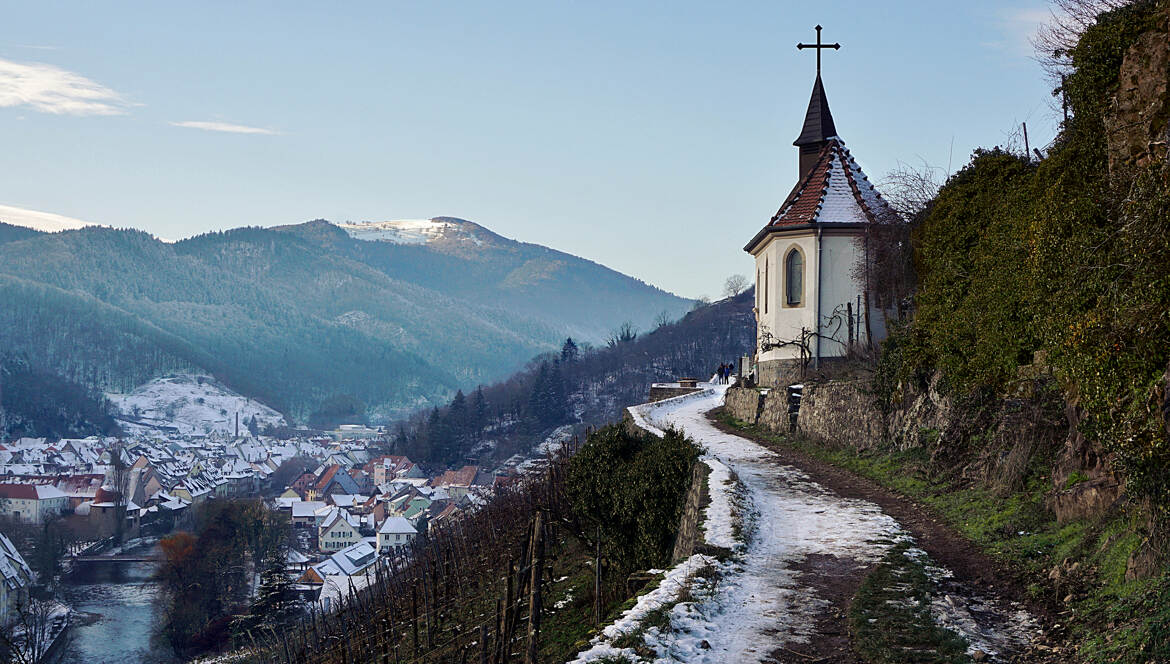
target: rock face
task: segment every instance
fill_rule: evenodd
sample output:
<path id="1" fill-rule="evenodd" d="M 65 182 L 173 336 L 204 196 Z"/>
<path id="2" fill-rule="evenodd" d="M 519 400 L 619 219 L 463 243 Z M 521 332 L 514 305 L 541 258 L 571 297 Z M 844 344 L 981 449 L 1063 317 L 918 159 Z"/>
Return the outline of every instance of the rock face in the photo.
<path id="1" fill-rule="evenodd" d="M 1054 490 L 1048 499 L 1048 507 L 1053 510 L 1060 522 L 1066 522 L 1082 518 L 1093 518 L 1104 514 L 1120 497 L 1124 490 L 1124 484 L 1113 468 L 1110 457 L 1097 446 L 1089 442 L 1078 429 L 1082 415 L 1078 406 L 1073 403 L 1066 406 L 1065 415 L 1068 422 L 1068 436 L 1053 466 L 1052 477 Z"/>
<path id="2" fill-rule="evenodd" d="M 1107 135 L 1110 173 L 1117 177 L 1134 167 L 1143 167 L 1168 159 L 1167 145 L 1170 140 L 1170 9 L 1164 11 L 1160 23 L 1160 30 L 1145 33 L 1126 51 L 1119 75 L 1119 88 L 1113 100 L 1113 108 L 1105 120 Z"/>

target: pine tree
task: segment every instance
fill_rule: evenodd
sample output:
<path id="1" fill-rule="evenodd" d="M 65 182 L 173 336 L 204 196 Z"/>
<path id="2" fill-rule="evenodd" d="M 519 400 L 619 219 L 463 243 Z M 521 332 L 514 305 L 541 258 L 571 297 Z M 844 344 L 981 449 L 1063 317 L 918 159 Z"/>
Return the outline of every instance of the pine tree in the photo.
<path id="1" fill-rule="evenodd" d="M 267 559 L 265 569 L 261 576 L 261 583 L 254 601 L 247 612 L 237 617 L 231 624 L 238 640 L 248 641 L 248 631 L 255 632 L 262 629 L 278 631 L 289 625 L 299 617 L 304 608 L 296 592 L 294 584 L 284 570 L 284 564 L 279 555 L 273 555 Z"/>
<path id="2" fill-rule="evenodd" d="M 563 362 L 570 363 L 576 361 L 579 356 L 579 349 L 571 337 L 567 338 L 562 347 L 561 355 L 561 359 Z"/>

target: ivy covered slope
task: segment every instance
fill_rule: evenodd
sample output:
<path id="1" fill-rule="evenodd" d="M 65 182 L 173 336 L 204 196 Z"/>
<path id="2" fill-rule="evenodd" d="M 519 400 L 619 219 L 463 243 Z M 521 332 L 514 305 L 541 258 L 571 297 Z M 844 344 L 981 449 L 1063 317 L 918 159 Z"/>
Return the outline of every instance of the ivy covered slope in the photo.
<path id="1" fill-rule="evenodd" d="M 954 458 L 980 458 L 993 469 L 1017 463 L 1016 483 L 1004 482 L 981 499 L 979 490 L 956 491 L 949 487 L 993 471 L 955 473 L 927 488 L 913 488 L 920 465 L 901 459 L 889 481 L 926 497 L 974 539 L 1017 564 L 1030 579 L 1029 590 L 1046 599 L 1078 651 L 1078 662 L 1170 661 L 1170 365 L 1170 1 L 1138 1 L 1101 15 L 1066 54 L 1071 66 L 1063 86 L 1071 115 L 1046 156 L 1038 161 L 1001 148 L 977 151 L 969 164 L 950 179 L 926 211 L 912 238 L 918 282 L 915 318 L 887 340 L 873 387 L 889 414 L 918 394 L 939 389 L 970 423 L 997 422 L 999 429 L 1021 432 L 1017 444 L 998 451 L 995 427 L 969 427 L 958 435 L 933 430 L 930 468 Z M 1052 444 L 1039 440 L 1052 431 Z M 1016 450 L 1033 450 L 1016 459 Z"/>
<path id="2" fill-rule="evenodd" d="M 1046 158 L 1038 162 L 998 149 L 977 151 L 971 163 L 949 180 L 914 236 L 916 267 L 920 276 L 916 320 L 895 339 L 898 379 L 920 378 L 938 367 L 955 393 L 1006 389 L 1020 369 L 1038 359 L 1053 370 L 1060 387 L 1079 414 L 1081 432 L 1111 455 L 1131 495 L 1151 498 L 1156 510 L 1165 511 L 1170 487 L 1170 405 L 1167 399 L 1167 371 L 1170 360 L 1170 168 L 1166 156 L 1166 134 L 1170 111 L 1166 48 L 1170 7 L 1164 2 L 1140 2 L 1101 16 L 1070 53 L 1073 69 L 1064 87 L 1073 113 Z M 1146 106 L 1135 119 L 1124 117 L 1125 108 L 1138 103 Z M 1147 87 L 1155 93 L 1140 98 Z"/>
<path id="3" fill-rule="evenodd" d="M 378 420 L 444 400 L 457 389 L 506 376 L 537 353 L 555 349 L 570 334 L 600 342 L 602 333 L 633 317 L 644 326 L 660 311 L 684 312 L 691 303 L 588 261 L 540 247 L 515 243 L 483 231 L 477 242 L 408 246 L 352 239 L 337 226 L 321 221 L 280 229 L 242 228 L 167 244 L 139 231 L 92 227 L 52 234 L 0 225 L 0 353 L 94 391 L 127 391 L 159 375 L 183 371 L 209 372 L 234 389 L 302 420 L 330 400 L 344 396 Z M 579 282 L 590 279 L 603 283 L 612 300 L 599 303 Z M 507 277 L 528 264 L 529 278 Z M 530 265 L 542 254 L 551 265 Z M 518 306 L 529 299 L 539 306 Z M 493 270 L 504 275 L 492 282 Z"/>

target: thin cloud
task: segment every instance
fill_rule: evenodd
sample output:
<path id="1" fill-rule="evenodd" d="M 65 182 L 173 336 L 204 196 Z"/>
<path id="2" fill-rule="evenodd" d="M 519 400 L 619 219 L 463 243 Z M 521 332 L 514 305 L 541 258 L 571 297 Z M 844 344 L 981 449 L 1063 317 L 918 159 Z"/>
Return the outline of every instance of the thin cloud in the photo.
<path id="1" fill-rule="evenodd" d="M 178 121 L 169 123 L 173 126 L 209 131 L 244 134 L 279 135 L 277 131 L 265 128 L 244 125 L 232 123 L 213 121 Z"/>
<path id="2" fill-rule="evenodd" d="M 55 232 L 76 229 L 97 224 L 90 222 L 53 213 L 45 212 L 0 204 L 0 221 L 13 225 L 27 227 L 46 232 Z"/>
<path id="3" fill-rule="evenodd" d="M 1041 27 L 1054 19 L 1051 10 L 1040 8 L 1019 8 L 1003 12 L 1001 16 L 1000 26 L 1004 37 L 1003 41 L 986 43 L 983 45 L 1009 49 L 1021 55 L 1032 55 L 1034 50 L 1032 41 Z"/>
<path id="4" fill-rule="evenodd" d="M 87 116 L 92 115 L 124 115 L 129 104 L 116 92 L 81 75 L 45 63 L 21 63 L 0 59 L 0 107 L 15 107 L 24 106 L 43 112 L 61 115 Z"/>

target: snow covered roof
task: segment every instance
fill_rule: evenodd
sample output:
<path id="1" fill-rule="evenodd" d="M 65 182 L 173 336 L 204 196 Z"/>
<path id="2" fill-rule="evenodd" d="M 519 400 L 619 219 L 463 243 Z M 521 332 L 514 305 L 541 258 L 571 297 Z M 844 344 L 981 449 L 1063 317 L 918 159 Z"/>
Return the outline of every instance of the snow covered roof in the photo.
<path id="1" fill-rule="evenodd" d="M 406 518 L 399 516 L 391 516 L 384 521 L 378 532 L 381 534 L 417 534 L 417 531 Z"/>
<path id="2" fill-rule="evenodd" d="M 32 571 L 10 539 L 4 535 L 0 533 L 0 575 L 10 590 L 24 586 L 32 580 Z"/>
<path id="3" fill-rule="evenodd" d="M 767 225 L 743 248 L 750 253 L 771 233 L 793 228 L 822 225 L 844 227 L 884 221 L 892 218 L 893 212 L 868 179 L 840 138 L 834 137 L 827 141 L 821 150 L 814 165 L 796 185 Z"/>
<path id="4" fill-rule="evenodd" d="M 310 517 L 315 515 L 316 510 L 327 506 L 323 501 L 294 501 L 292 504 L 292 517 Z"/>

